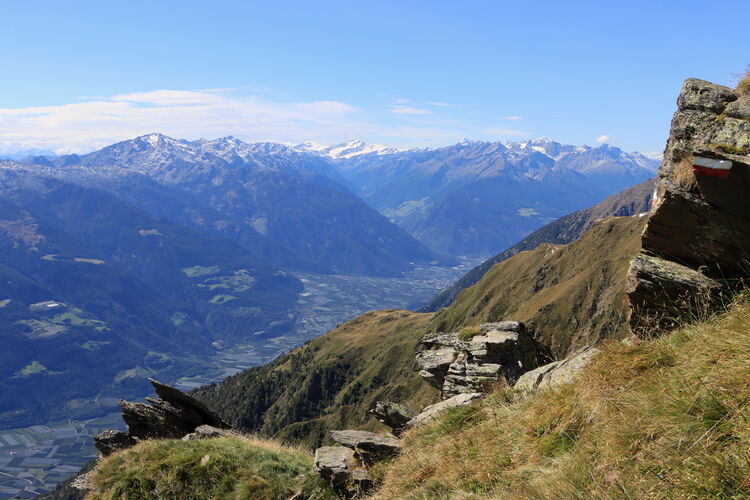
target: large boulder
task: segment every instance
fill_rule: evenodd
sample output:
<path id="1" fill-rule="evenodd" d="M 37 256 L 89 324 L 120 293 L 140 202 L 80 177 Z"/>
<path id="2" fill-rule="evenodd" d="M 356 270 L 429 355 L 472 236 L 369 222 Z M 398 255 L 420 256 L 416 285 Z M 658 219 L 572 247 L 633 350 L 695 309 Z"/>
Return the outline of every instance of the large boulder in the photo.
<path id="1" fill-rule="evenodd" d="M 408 422 L 407 427 L 412 428 L 426 423 L 433 420 L 442 412 L 449 409 L 468 405 L 472 403 L 473 401 L 483 397 L 484 393 L 462 393 L 424 408 L 422 412 L 417 415 Z"/>
<path id="2" fill-rule="evenodd" d="M 516 389 L 528 391 L 539 388 L 541 389 L 554 387 L 565 383 L 574 380 L 580 373 L 600 351 L 596 347 L 585 346 L 564 359 L 547 364 L 525 373 L 518 380 L 514 386 Z"/>
<path id="3" fill-rule="evenodd" d="M 536 344 L 527 331 L 523 323 L 510 321 L 482 324 L 472 337 L 459 332 L 449 333 L 439 333 L 426 336 L 421 341 L 421 350 L 417 355 L 416 360 L 422 377 L 430 384 L 440 389 L 443 398 L 448 399 L 458 394 L 482 392 L 486 390 L 486 385 L 503 378 L 511 382 L 515 381 L 522 373 L 536 367 L 539 354 Z"/>
<path id="4" fill-rule="evenodd" d="M 381 436 L 367 431 L 351 430 L 335 430 L 330 432 L 331 438 L 336 442 L 352 449 L 356 452 L 355 456 L 362 461 L 365 465 L 369 465 L 381 460 L 395 456 L 401 451 L 402 445 L 399 439 Z"/>
<path id="5" fill-rule="evenodd" d="M 702 80 L 691 78 L 685 81 L 681 92 L 678 98 L 678 107 L 682 110 L 689 110 L 706 111 L 718 114 L 724 110 L 728 102 L 735 101 L 738 97 L 730 88 Z"/>
<path id="6" fill-rule="evenodd" d="M 403 405 L 396 403 L 378 401 L 375 406 L 370 412 L 378 421 L 390 428 L 395 436 L 399 436 L 406 428 L 408 423 L 415 415 L 415 413 Z"/>

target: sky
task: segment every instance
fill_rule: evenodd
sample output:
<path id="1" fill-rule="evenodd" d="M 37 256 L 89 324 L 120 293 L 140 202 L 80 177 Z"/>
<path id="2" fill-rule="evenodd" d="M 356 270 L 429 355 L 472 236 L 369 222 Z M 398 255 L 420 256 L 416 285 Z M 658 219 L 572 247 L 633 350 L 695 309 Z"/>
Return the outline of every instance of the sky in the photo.
<path id="1" fill-rule="evenodd" d="M 728 0 L 717 7 L 706 1 L 621 1 L 617 2 L 384 0 L 372 1 L 151 1 L 1 0 L 0 9 L 0 154 L 36 148 L 62 153 L 84 152 L 153 131 L 188 140 L 232 135 L 247 141 L 269 140 L 292 143 L 310 140 L 330 145 L 353 138 L 399 147 L 436 147 L 465 139 L 516 141 L 544 136 L 575 145 L 606 143 L 655 155 L 663 150 L 679 90 L 685 78 L 694 77 L 733 86 L 750 63 L 747 22 L 750 17 L 750 2 Z"/>

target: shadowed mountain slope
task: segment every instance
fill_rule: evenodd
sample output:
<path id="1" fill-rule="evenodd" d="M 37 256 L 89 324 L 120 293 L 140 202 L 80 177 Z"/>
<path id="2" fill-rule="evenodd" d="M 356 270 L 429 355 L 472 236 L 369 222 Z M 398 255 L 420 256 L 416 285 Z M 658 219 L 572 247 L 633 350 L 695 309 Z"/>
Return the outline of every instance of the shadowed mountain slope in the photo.
<path id="1" fill-rule="evenodd" d="M 428 303 L 419 309 L 420 312 L 433 312 L 450 305 L 462 291 L 478 282 L 492 266 L 509 258 L 523 251 L 532 250 L 542 243 L 563 244 L 569 243 L 578 239 L 598 220 L 610 216 L 625 216 L 632 215 L 648 210 L 655 180 L 651 179 L 610 197 L 594 206 L 562 217 L 540 228 L 513 246 L 479 265 L 470 271 L 451 286 L 441 291 Z"/>
<path id="2" fill-rule="evenodd" d="M 608 196 L 653 177 L 658 163 L 637 153 L 628 153 L 606 144 L 596 148 L 565 145 L 546 139 L 516 143 L 496 143 L 469 141 L 437 149 L 365 154 L 333 160 L 333 164 L 365 200 L 433 249 L 456 255 L 489 255 L 508 247 L 543 225 L 566 214 L 593 204 Z"/>
<path id="3" fill-rule="evenodd" d="M 146 389 L 145 376 L 158 375 L 168 380 L 194 372 L 216 351 L 211 342 L 232 342 L 254 334 L 283 334 L 293 327 L 289 313 L 302 286 L 296 278 L 263 263 L 232 241 L 147 214 L 106 192 L 65 183 L 55 179 L 30 177 L 21 182 L 0 184 L 0 253 L 0 333 L 4 345 L 0 367 L 0 426 L 23 425 L 71 415 L 81 417 L 105 411 L 98 400 L 140 393 Z"/>

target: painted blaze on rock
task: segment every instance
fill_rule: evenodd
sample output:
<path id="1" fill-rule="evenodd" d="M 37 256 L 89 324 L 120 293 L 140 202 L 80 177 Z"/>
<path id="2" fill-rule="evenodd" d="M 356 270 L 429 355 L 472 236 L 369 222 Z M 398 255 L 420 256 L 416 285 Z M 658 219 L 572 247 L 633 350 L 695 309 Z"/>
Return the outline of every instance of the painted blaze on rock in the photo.
<path id="1" fill-rule="evenodd" d="M 678 108 L 673 118 L 663 161 L 658 173 L 655 200 L 642 236 L 642 253 L 632 261 L 627 283 L 627 291 L 631 306 L 631 327 L 635 333 L 646 334 L 654 327 L 673 327 L 684 308 L 721 302 L 744 279 L 750 277 L 750 123 L 750 96 L 737 94 L 730 88 L 695 79 L 687 79 L 678 98 Z"/>

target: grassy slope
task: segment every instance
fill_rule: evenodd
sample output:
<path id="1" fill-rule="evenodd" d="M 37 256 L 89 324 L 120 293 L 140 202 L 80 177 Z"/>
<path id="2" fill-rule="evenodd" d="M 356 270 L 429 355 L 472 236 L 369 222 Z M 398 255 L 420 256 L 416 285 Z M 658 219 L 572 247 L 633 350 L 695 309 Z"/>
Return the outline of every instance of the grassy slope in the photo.
<path id="1" fill-rule="evenodd" d="M 391 310 L 365 313 L 268 365 L 249 369 L 218 384 L 200 389 L 195 394 L 232 423 L 248 431 L 278 438 L 286 442 L 302 442 L 311 447 L 320 445 L 330 429 L 379 426 L 365 414 L 377 400 L 398 401 L 417 409 L 435 398 L 437 393 L 422 382 L 414 369 L 414 347 L 425 333 L 439 330 L 450 331 L 488 321 L 508 319 L 526 321 L 537 327 L 541 339 L 553 346 L 554 354 L 561 355 L 573 348 L 605 338 L 624 336 L 625 300 L 622 286 L 630 258 L 637 254 L 642 220 L 635 217 L 619 217 L 600 221 L 580 240 L 567 246 L 543 245 L 534 251 L 524 252 L 494 267 L 477 285 L 464 291 L 452 306 L 435 315 Z"/>
<path id="2" fill-rule="evenodd" d="M 570 243 L 580 238 L 597 220 L 612 216 L 626 216 L 636 214 L 648 209 L 655 179 L 651 179 L 612 196 L 589 208 L 566 215 L 540 228 L 510 248 L 484 262 L 470 271 L 451 286 L 441 291 L 419 310 L 419 312 L 434 312 L 442 308 L 450 306 L 463 290 L 479 282 L 482 278 L 493 266 L 510 258 L 521 252 L 534 249 L 543 243 L 564 244 Z"/>
<path id="3" fill-rule="evenodd" d="M 462 292 L 452 306 L 438 312 L 433 321 L 435 330 L 454 331 L 462 326 L 506 319 L 526 322 L 535 327 L 542 343 L 550 348 L 557 358 L 582 345 L 592 344 L 604 338 L 621 338 L 626 335 L 624 324 L 626 309 L 624 282 L 631 258 L 637 254 L 640 247 L 640 234 L 645 220 L 637 217 L 618 217 L 599 221 L 578 241 L 566 246 L 543 244 L 531 251 L 521 253 L 510 259 L 494 266 L 478 284 Z"/>
<path id="4" fill-rule="evenodd" d="M 234 424 L 249 430 L 286 441 L 303 442 L 311 447 L 321 445 L 327 430 L 365 425 L 369 419 L 366 413 L 377 400 L 409 401 L 417 407 L 435 398 L 435 391 L 424 384 L 413 368 L 414 362 L 413 350 L 431 315 L 392 310 L 365 313 L 268 365 L 248 370 L 227 379 L 217 386 L 204 388 L 194 393 Z"/>
<path id="5" fill-rule="evenodd" d="M 615 341 L 571 384 L 524 398 L 504 386 L 475 407 L 446 413 L 438 422 L 407 434 L 407 446 L 402 456 L 379 472 L 386 478 L 377 499 L 504 498 L 660 498 L 748 498 L 750 492 L 750 299 L 745 295 L 728 312 L 674 332 L 659 339 L 630 346 Z"/>
<path id="6" fill-rule="evenodd" d="M 336 497 L 321 482 L 313 470 L 313 459 L 309 453 L 296 449 L 284 447 L 274 442 L 244 437 L 233 437 L 196 441 L 168 440 L 148 441 L 104 459 L 97 467 L 93 477 L 94 490 L 91 496 L 97 499 L 128 499 L 157 498 L 186 500 L 195 499 L 287 499 L 300 491 L 309 499 L 332 499 Z"/>

